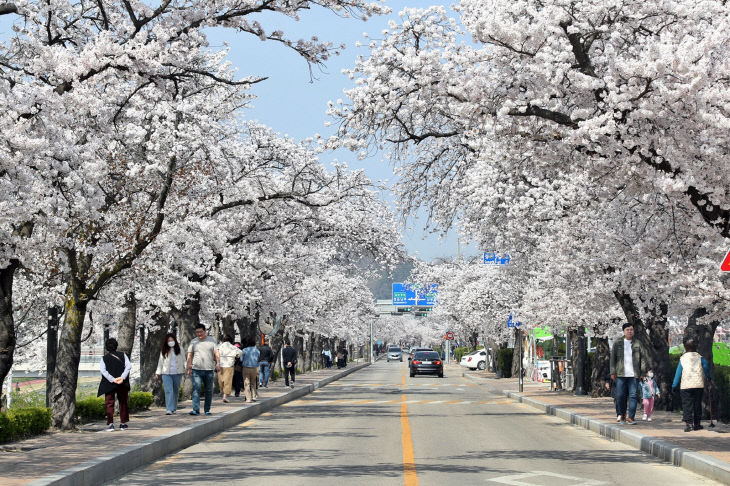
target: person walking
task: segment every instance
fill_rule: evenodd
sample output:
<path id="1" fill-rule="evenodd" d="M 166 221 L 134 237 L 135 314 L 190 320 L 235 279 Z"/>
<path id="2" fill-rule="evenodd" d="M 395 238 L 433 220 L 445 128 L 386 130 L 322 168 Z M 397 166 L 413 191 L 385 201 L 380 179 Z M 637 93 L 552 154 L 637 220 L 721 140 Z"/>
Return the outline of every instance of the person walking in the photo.
<path id="1" fill-rule="evenodd" d="M 216 340 L 212 337 L 207 335 L 206 330 L 204 325 L 198 324 L 195 329 L 196 338 L 192 339 L 188 347 L 187 354 L 187 374 L 192 376 L 193 383 L 192 398 L 192 408 L 189 415 L 200 415 L 200 396 L 201 386 L 205 386 L 204 409 L 205 415 L 211 415 L 210 409 L 212 402 L 214 371 L 220 371 L 220 357 Z"/>
<path id="2" fill-rule="evenodd" d="M 322 352 L 323 358 L 323 364 L 325 368 L 331 368 L 332 364 L 332 356 L 331 352 L 329 348 L 325 348 Z"/>
<path id="3" fill-rule="evenodd" d="M 683 412 L 683 419 L 685 423 L 685 432 L 700 430 L 704 428 L 701 424 L 702 408 L 702 399 L 705 385 L 705 381 L 711 383 L 708 361 L 698 353 L 696 343 L 692 338 L 684 343 L 685 352 L 681 357 L 675 375 L 672 387 L 674 392 L 679 386 Z"/>
<path id="4" fill-rule="evenodd" d="M 239 397 L 244 384 L 243 377 L 243 368 L 240 359 L 236 359 L 234 365 L 234 369 L 233 380 L 232 384 L 235 395 L 235 397 Z M 240 350 L 242 350 L 242 346 L 239 342 L 235 342 L 234 346 Z"/>
<path id="5" fill-rule="evenodd" d="M 227 398 L 231 393 L 235 363 L 242 354 L 242 350 L 234 346 L 233 339 L 230 335 L 225 335 L 223 342 L 219 345 L 218 350 L 220 357 L 220 371 L 218 374 L 219 385 L 222 393 L 222 402 L 229 403 Z"/>
<path id="6" fill-rule="evenodd" d="M 272 348 L 271 349 L 269 339 L 266 338 L 263 345 L 259 346 L 259 359 L 258 363 L 259 371 L 259 386 L 267 389 L 272 364 L 275 358 Z"/>
<path id="7" fill-rule="evenodd" d="M 185 369 L 185 359 L 175 334 L 173 333 L 168 333 L 163 341 L 155 377 L 156 381 L 162 380 L 165 395 L 166 415 L 171 415 L 176 413 L 177 408 L 180 384 L 182 375 Z"/>
<path id="8" fill-rule="evenodd" d="M 106 416 L 108 431 L 114 431 L 113 417 L 114 413 L 115 396 L 119 403 L 120 419 L 120 430 L 127 430 L 129 420 L 128 401 L 130 388 L 129 375 L 131 368 L 131 362 L 125 354 L 117 351 L 118 343 L 116 339 L 110 338 L 105 343 L 106 354 L 102 358 L 99 363 L 101 378 L 97 396 L 105 395 Z"/>
<path id="9" fill-rule="evenodd" d="M 290 341 L 286 340 L 285 343 L 285 347 L 282 352 L 282 355 L 284 366 L 285 386 L 289 387 L 294 388 L 295 378 L 295 372 L 297 360 L 297 355 L 296 350 L 292 347 Z M 291 378 L 291 386 L 290 383 L 290 376 Z"/>
<path id="10" fill-rule="evenodd" d="M 255 346 L 255 340 L 252 338 L 246 338 L 242 355 L 243 374 L 244 380 L 244 396 L 248 402 L 254 402 L 258 397 L 256 389 L 256 384 L 260 353 L 258 349 Z"/>
<path id="11" fill-rule="evenodd" d="M 661 394 L 657 384 L 654 378 L 653 370 L 650 369 L 647 373 L 646 377 L 643 378 L 641 382 L 641 390 L 644 412 L 641 420 L 651 421 L 655 401 L 655 397 L 659 398 Z"/>
<path id="12" fill-rule="evenodd" d="M 624 335 L 615 341 L 610 355 L 610 371 L 611 377 L 616 383 L 616 398 L 618 403 L 619 419 L 620 424 L 636 425 L 635 416 L 637 405 L 638 379 L 644 376 L 648 367 L 647 353 L 638 339 L 634 339 L 634 328 L 629 322 L 622 325 Z M 628 400 L 628 418 L 627 415 L 627 398 Z"/>

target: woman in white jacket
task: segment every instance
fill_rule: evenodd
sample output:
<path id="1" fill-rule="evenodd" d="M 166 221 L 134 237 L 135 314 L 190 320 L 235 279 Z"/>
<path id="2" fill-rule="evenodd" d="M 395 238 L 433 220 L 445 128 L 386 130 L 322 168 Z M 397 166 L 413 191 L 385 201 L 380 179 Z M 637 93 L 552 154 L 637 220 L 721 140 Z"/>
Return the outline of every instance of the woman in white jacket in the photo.
<path id="1" fill-rule="evenodd" d="M 240 358 L 243 351 L 233 345 L 233 339 L 230 335 L 226 335 L 218 348 L 220 356 L 220 370 L 218 374 L 219 383 L 222 393 L 222 402 L 228 403 L 227 396 L 231 394 L 235 360 Z"/>
<path id="2" fill-rule="evenodd" d="M 161 376 L 165 392 L 166 411 L 166 415 L 171 415 L 176 413 L 180 385 L 182 375 L 185 371 L 185 357 L 182 352 L 176 337 L 174 333 L 168 333 L 163 342 L 156 372 L 156 379 L 159 380 Z"/>

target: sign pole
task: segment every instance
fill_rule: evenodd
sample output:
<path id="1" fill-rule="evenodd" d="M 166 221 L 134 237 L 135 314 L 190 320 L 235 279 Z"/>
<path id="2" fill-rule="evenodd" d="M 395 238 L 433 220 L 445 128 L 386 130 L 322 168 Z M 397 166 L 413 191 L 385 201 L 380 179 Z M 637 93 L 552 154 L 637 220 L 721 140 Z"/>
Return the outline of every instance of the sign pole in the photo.
<path id="1" fill-rule="evenodd" d="M 519 366 L 518 370 L 519 388 L 519 392 L 523 392 L 523 370 L 522 349 L 523 345 L 522 340 L 522 332 L 520 328 L 516 328 L 516 338 L 518 342 L 518 350 L 519 348 L 518 354 Z"/>

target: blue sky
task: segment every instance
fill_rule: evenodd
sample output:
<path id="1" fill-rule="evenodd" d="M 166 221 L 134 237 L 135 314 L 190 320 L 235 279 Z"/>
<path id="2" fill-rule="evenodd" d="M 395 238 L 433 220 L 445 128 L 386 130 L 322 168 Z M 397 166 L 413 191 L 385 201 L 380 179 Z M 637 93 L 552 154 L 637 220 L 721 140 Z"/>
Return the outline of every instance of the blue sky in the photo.
<path id="1" fill-rule="evenodd" d="M 318 7 L 303 14 L 299 22 L 277 15 L 267 14 L 256 17 L 267 32 L 280 29 L 290 38 L 309 38 L 314 34 L 321 40 L 331 41 L 336 45 L 345 44 L 346 48 L 341 54 L 328 60 L 324 69 L 314 68 L 311 74 L 306 62 L 290 49 L 272 42 L 263 42 L 252 36 L 219 29 L 208 31 L 211 47 L 222 46 L 225 41 L 230 47 L 230 59 L 242 76 L 251 75 L 265 76 L 270 79 L 253 86 L 252 92 L 258 97 L 245 116 L 271 127 L 280 134 L 303 139 L 315 134 L 330 135 L 333 129 L 325 126 L 327 101 L 345 97 L 342 91 L 353 84 L 340 70 L 354 66 L 357 55 L 366 55 L 366 49 L 355 45 L 357 41 L 364 41 L 363 32 L 378 38 L 390 19 L 397 18 L 397 12 L 406 7 L 430 7 L 433 2 L 418 0 L 386 2 L 393 11 L 393 15 L 376 17 L 367 21 L 341 18 L 329 11 Z M 417 219 L 411 218 L 402 230 L 403 240 L 410 253 L 426 260 L 457 255 L 457 236 L 452 233 L 443 238 L 424 231 L 424 217 Z M 354 153 L 340 151 L 320 155 L 324 164 L 336 160 L 347 163 L 351 168 L 362 168 L 371 179 L 394 181 L 392 167 L 382 160 L 382 155 L 377 153 L 364 160 L 358 160 Z M 462 254 L 473 254 L 477 249 L 462 245 Z M 392 194 L 383 194 L 384 199 L 392 204 Z"/>

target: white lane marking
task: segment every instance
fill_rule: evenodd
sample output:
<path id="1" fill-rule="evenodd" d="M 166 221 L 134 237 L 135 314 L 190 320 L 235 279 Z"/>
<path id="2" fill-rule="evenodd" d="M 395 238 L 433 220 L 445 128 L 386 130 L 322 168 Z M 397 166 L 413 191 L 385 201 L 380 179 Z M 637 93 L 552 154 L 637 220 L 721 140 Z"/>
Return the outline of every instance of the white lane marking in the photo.
<path id="1" fill-rule="evenodd" d="M 543 483 L 539 482 L 525 482 L 520 480 L 530 479 L 533 478 L 539 480 L 540 475 L 555 478 L 576 481 L 581 481 L 570 486 L 595 486 L 607 484 L 606 482 L 593 479 L 589 479 L 570 476 L 544 471 L 532 471 L 534 472 L 516 474 L 486 479 L 486 481 L 515 486 L 536 486 Z"/>

